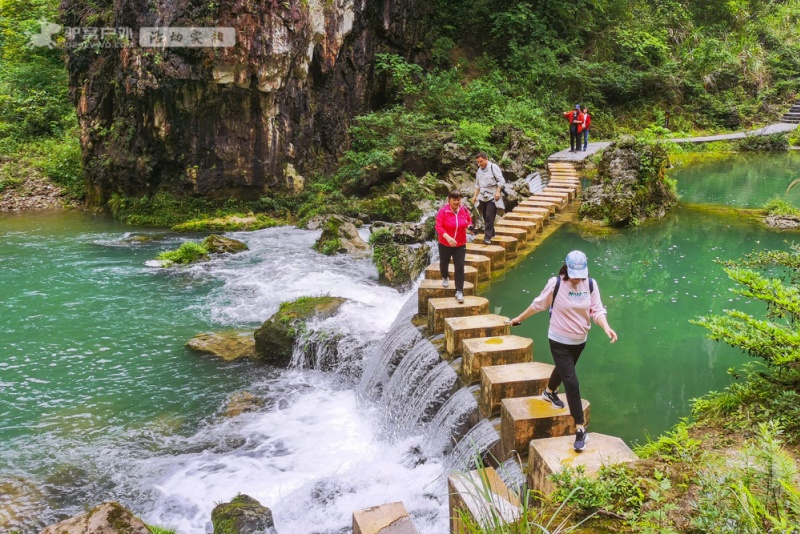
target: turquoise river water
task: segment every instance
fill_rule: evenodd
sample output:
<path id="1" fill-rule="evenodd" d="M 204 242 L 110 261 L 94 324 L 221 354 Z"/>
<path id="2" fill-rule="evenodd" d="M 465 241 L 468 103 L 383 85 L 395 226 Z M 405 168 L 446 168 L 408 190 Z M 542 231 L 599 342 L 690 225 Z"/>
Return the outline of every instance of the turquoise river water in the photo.
<path id="1" fill-rule="evenodd" d="M 353 378 L 303 369 L 280 370 L 245 362 L 230 364 L 192 353 L 182 345 L 198 332 L 256 327 L 276 310 L 280 302 L 308 294 L 330 294 L 350 298 L 334 325 L 353 339 L 354 351 L 379 341 L 409 296 L 379 285 L 371 262 L 347 257 L 326 258 L 309 249 L 319 233 L 282 227 L 234 235 L 249 244 L 251 251 L 183 269 L 158 269 L 144 264 L 162 250 L 176 247 L 185 236 L 133 228 L 78 212 L 0 214 L 0 526 L 29 532 L 105 500 L 119 499 L 151 523 L 177 527 L 181 533 L 210 532 L 210 509 L 243 491 L 271 507 L 281 534 L 335 533 L 347 528 L 353 510 L 402 499 L 423 534 L 447 531 L 447 505 L 440 459 L 416 460 L 418 439 L 387 442 L 378 430 L 371 409 L 355 398 Z M 689 399 L 728 384 L 726 370 L 748 360 L 741 352 L 705 339 L 705 330 L 687 323 L 691 318 L 733 307 L 760 313 L 759 306 L 729 292 L 733 284 L 714 260 L 736 258 L 757 249 L 786 247 L 799 234 L 772 230 L 747 220 L 679 206 L 663 221 L 603 236 L 582 233 L 577 225 L 564 226 L 487 292 L 494 312 L 514 316 L 530 303 L 572 248 L 584 250 L 620 342 L 611 346 L 596 327 L 578 367 L 583 396 L 592 403 L 590 430 L 620 436 L 631 444 L 662 433 L 690 412 Z M 754 206 L 782 191 L 798 172 L 800 159 L 793 155 L 696 164 L 674 170 L 682 193 L 688 202 Z M 219 415 L 229 395 L 245 388 L 267 400 L 263 410 L 231 419 Z M 534 338 L 535 359 L 548 362 L 546 314 L 539 314 L 514 331 Z M 152 240 L 132 239 L 133 231 Z"/>

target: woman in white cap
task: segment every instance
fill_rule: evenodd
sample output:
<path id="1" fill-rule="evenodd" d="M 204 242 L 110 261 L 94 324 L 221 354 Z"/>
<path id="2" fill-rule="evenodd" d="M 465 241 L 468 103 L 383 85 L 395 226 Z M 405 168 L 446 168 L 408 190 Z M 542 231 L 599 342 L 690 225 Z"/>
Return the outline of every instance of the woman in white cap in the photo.
<path id="1" fill-rule="evenodd" d="M 585 346 L 591 319 L 602 328 L 613 344 L 618 336 L 608 323 L 605 309 L 601 301 L 599 289 L 595 281 L 588 277 L 588 262 L 585 253 L 576 250 L 569 253 L 557 276 L 550 279 L 541 293 L 526 310 L 510 321 L 517 327 L 525 319 L 541 311 L 550 310 L 548 337 L 555 368 L 541 397 L 558 408 L 564 408 L 564 404 L 558 396 L 557 391 L 561 383 L 564 383 L 569 409 L 577 427 L 574 449 L 581 452 L 585 447 L 587 437 L 579 387 L 575 366 Z"/>

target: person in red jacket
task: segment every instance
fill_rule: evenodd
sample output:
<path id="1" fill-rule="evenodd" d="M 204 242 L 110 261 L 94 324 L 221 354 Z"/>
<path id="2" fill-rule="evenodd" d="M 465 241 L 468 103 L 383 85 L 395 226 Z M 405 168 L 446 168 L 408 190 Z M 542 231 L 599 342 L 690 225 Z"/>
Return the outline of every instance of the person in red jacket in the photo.
<path id="1" fill-rule="evenodd" d="M 584 118 L 581 112 L 581 106 L 577 103 L 574 109 L 563 114 L 563 115 L 570 125 L 570 138 L 571 152 L 581 151 L 581 141 L 580 137 L 583 129 L 583 122 Z"/>
<path id="2" fill-rule="evenodd" d="M 440 262 L 440 270 L 443 287 L 449 287 L 449 265 L 452 257 L 454 265 L 456 300 L 460 303 L 464 302 L 463 294 L 467 236 L 467 231 L 473 234 L 470 210 L 461 204 L 462 194 L 457 190 L 453 190 L 448 194 L 447 203 L 440 208 L 436 216 L 436 230 L 438 237 L 438 247 Z"/>
<path id="3" fill-rule="evenodd" d="M 586 106 L 583 106 L 581 110 L 583 115 L 583 122 L 582 126 L 583 138 L 583 151 L 586 151 L 588 146 L 589 131 L 591 123 L 591 116 Z"/>

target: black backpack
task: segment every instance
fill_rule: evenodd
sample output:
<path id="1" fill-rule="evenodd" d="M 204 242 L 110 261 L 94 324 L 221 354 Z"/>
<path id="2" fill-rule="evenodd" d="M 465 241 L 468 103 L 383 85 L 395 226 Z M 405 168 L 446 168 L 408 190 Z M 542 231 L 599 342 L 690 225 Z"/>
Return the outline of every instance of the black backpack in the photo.
<path id="1" fill-rule="evenodd" d="M 554 288 L 553 294 L 549 311 L 550 316 L 552 316 L 552 311 L 554 302 L 560 287 L 561 281 L 562 280 L 560 275 L 557 275 L 557 281 Z M 590 296 L 593 292 L 594 288 L 594 282 L 592 278 L 588 278 L 589 282 Z"/>

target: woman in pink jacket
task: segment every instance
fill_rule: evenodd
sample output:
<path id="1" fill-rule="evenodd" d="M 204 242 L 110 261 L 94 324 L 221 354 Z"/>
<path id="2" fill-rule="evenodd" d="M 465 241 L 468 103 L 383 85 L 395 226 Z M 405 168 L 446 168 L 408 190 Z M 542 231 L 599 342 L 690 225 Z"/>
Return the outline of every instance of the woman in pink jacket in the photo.
<path id="1" fill-rule="evenodd" d="M 439 209 L 436 218 L 436 231 L 438 235 L 438 248 L 440 260 L 440 269 L 443 287 L 449 287 L 449 265 L 452 257 L 454 265 L 456 300 L 460 303 L 464 302 L 463 294 L 464 284 L 464 270 L 466 253 L 467 231 L 472 232 L 472 221 L 470 211 L 461 204 L 462 193 L 457 190 L 453 190 L 448 194 L 447 203 Z"/>
<path id="2" fill-rule="evenodd" d="M 576 250 L 569 253 L 557 276 L 550 279 L 541 293 L 524 312 L 510 321 L 516 327 L 525 319 L 536 313 L 550 309 L 551 314 L 548 335 L 551 352 L 555 366 L 542 397 L 558 408 L 564 408 L 564 404 L 558 396 L 557 391 L 561 383 L 564 383 L 569 409 L 577 428 L 574 449 L 580 451 L 584 450 L 587 437 L 579 387 L 575 366 L 585 346 L 591 319 L 602 328 L 613 344 L 617 339 L 617 333 L 609 326 L 597 283 L 588 276 L 588 260 L 584 253 Z"/>

